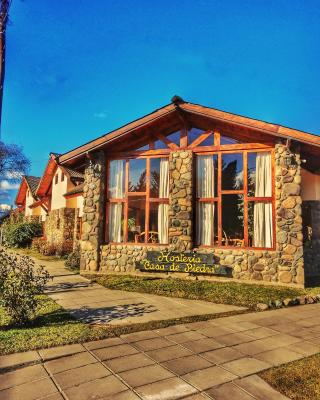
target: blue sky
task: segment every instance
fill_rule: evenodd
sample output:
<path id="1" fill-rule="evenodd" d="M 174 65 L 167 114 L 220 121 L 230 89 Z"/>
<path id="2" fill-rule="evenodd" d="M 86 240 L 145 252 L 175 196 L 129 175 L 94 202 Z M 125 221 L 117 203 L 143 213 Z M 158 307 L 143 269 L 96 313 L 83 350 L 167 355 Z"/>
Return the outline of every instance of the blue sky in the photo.
<path id="1" fill-rule="evenodd" d="M 320 134 L 320 53 L 319 49 L 320 27 L 320 4 L 318 0 L 268 0 L 235 1 L 195 0 L 117 0 L 66 0 L 62 1 L 42 0 L 13 0 L 10 16 L 11 22 L 7 32 L 7 56 L 2 135 L 3 140 L 21 145 L 32 162 L 31 174 L 41 175 L 50 152 L 64 152 L 168 103 L 174 94 L 182 96 L 185 100 Z M 16 191 L 2 189 L 0 203 L 11 201 Z"/>

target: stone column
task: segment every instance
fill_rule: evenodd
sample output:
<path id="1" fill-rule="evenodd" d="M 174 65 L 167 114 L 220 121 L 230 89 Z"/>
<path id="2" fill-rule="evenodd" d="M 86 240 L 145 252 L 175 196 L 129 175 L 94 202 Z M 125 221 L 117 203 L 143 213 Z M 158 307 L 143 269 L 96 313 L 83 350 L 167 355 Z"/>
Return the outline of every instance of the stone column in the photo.
<path id="1" fill-rule="evenodd" d="M 88 163 L 87 168 L 85 169 L 83 214 L 82 219 L 82 233 L 80 245 L 81 247 L 81 255 L 80 270 L 86 270 L 96 271 L 99 269 L 100 253 L 100 246 L 103 241 L 105 213 L 105 179 L 106 181 L 105 155 L 102 151 L 94 154 L 92 158 Z"/>
<path id="2" fill-rule="evenodd" d="M 170 180 L 169 209 L 169 239 L 170 249 L 174 251 L 187 251 L 193 249 L 193 214 L 192 210 L 193 190 L 193 177 L 192 172 L 193 156 L 193 152 L 189 150 L 183 150 L 181 151 L 175 151 L 171 153 L 169 158 Z"/>
<path id="3" fill-rule="evenodd" d="M 302 200 L 300 195 L 301 183 L 301 165 L 299 150 L 291 150 L 282 144 L 277 144 L 275 149 L 276 171 L 276 239 L 276 245 L 279 256 L 278 278 L 281 283 L 295 283 L 304 284 L 303 240 L 301 203 L 302 205 Z"/>

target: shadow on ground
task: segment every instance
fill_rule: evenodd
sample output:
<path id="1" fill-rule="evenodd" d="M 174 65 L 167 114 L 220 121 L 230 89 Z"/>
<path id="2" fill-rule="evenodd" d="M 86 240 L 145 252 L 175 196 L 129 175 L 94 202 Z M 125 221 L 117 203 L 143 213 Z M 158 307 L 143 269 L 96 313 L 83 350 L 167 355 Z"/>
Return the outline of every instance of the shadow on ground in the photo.
<path id="1" fill-rule="evenodd" d="M 140 303 L 117 305 L 112 307 L 92 308 L 83 307 L 73 311 L 69 311 L 72 316 L 81 321 L 86 323 L 95 324 L 101 324 L 110 323 L 116 320 L 123 320 L 130 317 L 140 317 L 146 314 L 151 313 L 158 311 L 158 310 L 155 306 L 146 304 L 140 302 Z"/>

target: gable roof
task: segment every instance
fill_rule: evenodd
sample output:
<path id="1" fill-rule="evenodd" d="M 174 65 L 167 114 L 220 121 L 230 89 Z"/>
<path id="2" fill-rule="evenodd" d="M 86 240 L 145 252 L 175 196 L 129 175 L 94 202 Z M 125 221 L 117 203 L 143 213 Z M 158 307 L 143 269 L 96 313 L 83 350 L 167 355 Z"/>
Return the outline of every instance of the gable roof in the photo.
<path id="1" fill-rule="evenodd" d="M 63 195 L 66 197 L 81 194 L 83 193 L 84 185 L 84 183 L 80 184 L 71 189 Z"/>
<path id="2" fill-rule="evenodd" d="M 41 178 L 40 177 L 30 176 L 23 176 L 15 201 L 15 204 L 21 206 L 24 204 L 26 196 L 27 190 L 29 189 L 33 197 L 36 198 L 36 192 Z"/>
<path id="3" fill-rule="evenodd" d="M 274 141 L 278 138 L 294 140 L 304 144 L 305 150 L 320 155 L 320 137 L 317 135 L 297 130 L 280 125 L 266 122 L 250 118 L 208 107 L 196 104 L 185 102 L 180 97 L 179 101 L 169 104 L 123 126 L 59 156 L 59 163 L 64 164 L 71 164 L 80 158 L 84 157 L 86 153 L 103 148 L 119 141 L 123 142 L 123 140 L 132 134 L 138 134 L 148 129 L 152 130 L 155 125 L 161 123 L 169 123 L 182 125 L 181 120 L 184 115 L 186 119 L 194 123 L 200 118 L 204 118 L 218 126 L 231 126 L 236 129 L 247 130 L 257 138 L 262 135 L 267 138 Z"/>

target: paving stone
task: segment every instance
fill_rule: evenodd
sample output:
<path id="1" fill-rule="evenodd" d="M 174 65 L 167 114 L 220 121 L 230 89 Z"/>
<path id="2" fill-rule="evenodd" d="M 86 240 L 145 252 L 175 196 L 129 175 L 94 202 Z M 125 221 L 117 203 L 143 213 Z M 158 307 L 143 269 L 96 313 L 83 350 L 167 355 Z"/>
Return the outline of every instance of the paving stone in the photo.
<path id="1" fill-rule="evenodd" d="M 179 333 L 185 332 L 190 330 L 190 328 L 184 325 L 173 325 L 175 326 L 171 326 L 164 328 L 163 328 L 156 330 L 157 334 L 160 336 L 165 336 L 174 334 Z"/>
<path id="2" fill-rule="evenodd" d="M 256 400 L 290 400 L 285 396 L 284 396 L 275 390 L 262 379 L 256 375 L 253 375 L 248 377 L 237 380 L 234 382 L 237 386 L 241 388 L 253 396 Z"/>
<path id="3" fill-rule="evenodd" d="M 198 330 L 198 332 L 208 337 L 217 337 L 227 335 L 235 332 L 230 328 L 222 326 L 207 326 Z"/>
<path id="4" fill-rule="evenodd" d="M 0 396 L 1 400 L 33 400 L 41 398 L 57 392 L 57 389 L 52 380 L 48 378 L 44 378 L 36 381 L 26 383 L 1 391 Z"/>
<path id="5" fill-rule="evenodd" d="M 264 339 L 260 339 L 255 341 L 254 341 L 237 345 L 233 347 L 236 350 L 244 354 L 245 355 L 249 355 L 253 356 L 253 355 L 267 351 L 274 350 L 272 349 L 276 348 L 280 346 L 275 346 L 272 344 L 265 344 Z"/>
<path id="6" fill-rule="evenodd" d="M 285 347 L 281 347 L 276 349 L 257 354 L 254 357 L 258 359 L 266 362 L 270 364 L 270 365 L 277 366 L 283 364 L 303 358 L 303 355 L 299 353 Z"/>
<path id="7" fill-rule="evenodd" d="M 33 365 L 13 371 L 5 373 L 0 375 L 0 390 L 2 390 L 28 382 L 49 377 L 43 366 L 39 365 Z M 1 399 L 1 394 L 0 397 Z"/>
<path id="8" fill-rule="evenodd" d="M 99 379 L 81 384 L 67 389 L 65 391 L 68 400 L 82 400 L 106 398 L 110 397 L 113 399 L 115 394 L 126 391 L 128 388 L 116 377 L 110 374 L 110 376 Z"/>
<path id="9" fill-rule="evenodd" d="M 194 340 L 204 339 L 207 338 L 203 335 L 197 332 L 193 331 L 187 331 L 189 332 L 184 332 L 167 336 L 169 337 L 167 338 L 176 343 L 183 343 Z"/>
<path id="10" fill-rule="evenodd" d="M 170 372 L 164 368 L 159 365 L 152 365 L 148 366 L 139 368 L 119 373 L 121 377 L 126 383 L 135 388 L 135 387 L 142 386 L 148 384 L 168 378 L 175 376 Z"/>
<path id="11" fill-rule="evenodd" d="M 210 398 L 204 393 L 199 393 L 189 396 L 183 398 L 183 400 L 208 400 L 212 398 Z"/>
<path id="12" fill-rule="evenodd" d="M 243 343 L 248 342 L 253 340 L 253 338 L 249 336 L 244 333 L 238 332 L 240 333 L 228 334 L 230 335 L 221 336 L 218 338 L 217 339 L 219 342 L 227 346 L 231 346 Z"/>
<path id="13" fill-rule="evenodd" d="M 109 347 L 121 344 L 123 344 L 123 342 L 120 338 L 116 337 L 117 338 L 109 338 L 101 340 L 95 341 L 87 342 L 83 344 L 86 349 L 91 350 L 102 348 Z"/>
<path id="14" fill-rule="evenodd" d="M 292 350 L 305 356 L 310 356 L 320 352 L 320 345 L 317 345 L 310 342 L 303 341 L 287 346 L 287 348 Z"/>
<path id="15" fill-rule="evenodd" d="M 58 392 L 57 392 L 53 394 L 48 396 L 42 397 L 38 400 L 64 400 L 63 396 Z"/>
<path id="16" fill-rule="evenodd" d="M 121 344 L 123 345 L 119 345 L 100 349 L 93 350 L 93 353 L 102 361 L 120 357 L 132 354 L 135 354 L 139 352 L 136 349 L 131 346 L 127 344 Z"/>
<path id="17" fill-rule="evenodd" d="M 150 351 L 146 353 L 149 356 L 153 359 L 158 362 L 161 362 L 186 356 L 190 355 L 193 353 L 191 351 L 182 347 L 178 345 L 174 345 L 174 346 L 167 347 L 157 350 Z"/>
<path id="18" fill-rule="evenodd" d="M 270 363 L 253 358 L 245 357 L 226 363 L 222 364 L 221 366 L 234 374 L 242 377 L 245 376 L 250 375 L 269 368 L 271 367 Z"/>
<path id="19" fill-rule="evenodd" d="M 245 334 L 255 339 L 260 339 L 276 335 L 278 333 L 272 329 L 265 327 L 260 327 L 258 328 L 257 328 L 245 331 Z"/>
<path id="20" fill-rule="evenodd" d="M 158 338 L 159 336 L 157 333 L 157 331 L 142 331 L 140 332 L 132 333 L 120 336 L 122 337 L 120 338 L 124 340 L 123 341 L 130 343 L 154 338 Z"/>
<path id="21" fill-rule="evenodd" d="M 139 349 L 143 351 L 149 351 L 166 347 L 172 346 L 172 342 L 164 338 L 153 338 L 155 339 L 144 340 L 137 342 L 133 345 Z"/>
<path id="22" fill-rule="evenodd" d="M 29 352 L 25 352 L 14 354 L 0 356 L 0 370 L 6 368 L 14 367 L 14 366 L 38 361 L 40 358 L 38 352 L 34 351 L 27 351 Z"/>
<path id="23" fill-rule="evenodd" d="M 211 338 L 205 338 L 207 339 L 202 339 L 183 343 L 183 346 L 189 349 L 195 353 L 201 353 L 220 348 L 224 347 L 224 345 Z"/>
<path id="24" fill-rule="evenodd" d="M 230 372 L 224 369 L 217 366 L 213 366 L 199 371 L 194 371 L 182 376 L 182 378 L 196 387 L 200 390 L 205 390 L 210 388 L 233 380 L 237 378 L 237 376 Z"/>
<path id="25" fill-rule="evenodd" d="M 100 363 L 94 363 L 96 364 L 91 364 L 72 369 L 55 374 L 54 378 L 58 384 L 63 390 L 69 387 L 76 386 L 83 383 L 97 379 L 105 377 L 112 373 L 107 369 Z"/>
<path id="26" fill-rule="evenodd" d="M 140 396 L 139 398 L 135 393 L 130 390 L 125 391 L 117 394 L 110 395 L 112 396 L 103 397 L 103 400 L 140 400 Z"/>
<path id="27" fill-rule="evenodd" d="M 192 355 L 190 356 L 189 356 L 163 362 L 162 365 L 163 365 L 178 375 L 183 375 L 193 371 L 198 370 L 204 369 L 209 367 L 213 365 L 208 361 L 196 355 Z"/>
<path id="28" fill-rule="evenodd" d="M 207 392 L 213 399 L 218 400 L 254 400 L 254 398 L 240 388 L 236 386 L 232 383 L 227 383 L 219 387 L 213 388 L 206 390 L 206 394 Z"/>
<path id="29" fill-rule="evenodd" d="M 85 351 L 85 348 L 80 344 L 71 344 L 73 345 L 68 345 L 50 348 L 48 349 L 43 349 L 39 350 L 39 353 L 41 357 L 44 361 L 64 356 L 72 354 L 79 353 Z"/>
<path id="30" fill-rule="evenodd" d="M 94 363 L 97 361 L 90 353 L 86 352 L 81 352 L 83 353 L 79 353 L 64 357 L 49 361 L 45 362 L 45 367 L 53 374 L 67 370 L 79 367 L 85 365 Z"/>
<path id="31" fill-rule="evenodd" d="M 198 391 L 193 387 L 177 377 L 174 377 L 136 388 L 137 392 L 141 395 L 143 399 L 148 400 L 173 400 L 180 399 Z"/>
<path id="32" fill-rule="evenodd" d="M 118 358 L 114 358 L 110 360 L 105 360 L 103 363 L 116 373 L 117 373 L 137 368 L 143 367 L 145 366 L 154 364 L 154 361 L 142 353 L 138 353 L 136 354 L 135 354 Z"/>
<path id="33" fill-rule="evenodd" d="M 236 350 L 232 347 L 225 347 L 223 348 L 203 353 L 201 355 L 210 361 L 216 364 L 220 364 L 235 360 L 243 357 L 243 354 Z"/>

